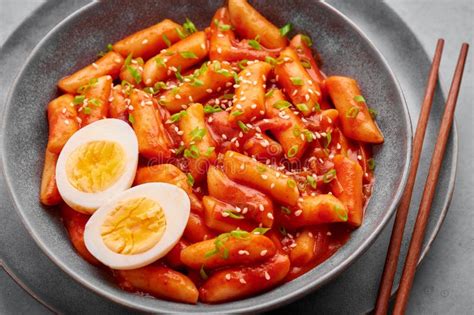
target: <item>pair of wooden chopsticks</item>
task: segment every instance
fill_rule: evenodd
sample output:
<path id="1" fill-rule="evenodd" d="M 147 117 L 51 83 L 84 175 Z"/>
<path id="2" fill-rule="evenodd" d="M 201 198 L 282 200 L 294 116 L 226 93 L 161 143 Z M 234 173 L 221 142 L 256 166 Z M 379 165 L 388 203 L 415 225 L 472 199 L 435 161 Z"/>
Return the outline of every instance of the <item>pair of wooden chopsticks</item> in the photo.
<path id="1" fill-rule="evenodd" d="M 467 56 L 469 45 L 465 42 L 462 46 L 446 103 L 444 112 L 438 136 L 425 185 L 422 199 L 420 204 L 401 279 L 392 314 L 404 314 L 407 304 L 423 242 L 426 228 L 441 166 L 445 151 L 448 138 L 453 121 L 455 109 Z M 431 68 L 420 115 L 418 122 L 413 145 L 413 152 L 408 180 L 397 212 L 389 246 L 376 304 L 375 315 L 381 315 L 387 314 L 388 306 L 398 262 L 404 231 L 421 154 L 427 125 L 438 78 L 438 74 L 444 43 L 444 39 L 439 39 L 437 45 Z"/>

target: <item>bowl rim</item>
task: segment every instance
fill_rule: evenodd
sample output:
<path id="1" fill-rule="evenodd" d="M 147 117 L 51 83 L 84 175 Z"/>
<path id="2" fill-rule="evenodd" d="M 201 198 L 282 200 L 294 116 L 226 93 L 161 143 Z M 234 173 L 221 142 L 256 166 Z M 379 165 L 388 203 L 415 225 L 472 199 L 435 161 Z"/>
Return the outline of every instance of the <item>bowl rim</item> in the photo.
<path id="1" fill-rule="evenodd" d="M 339 264 L 321 277 L 318 282 L 314 282 L 300 287 L 295 290 L 256 305 L 248 305 L 232 309 L 232 313 L 261 312 L 285 305 L 323 286 L 342 273 L 364 253 L 377 238 L 394 213 L 402 195 L 408 179 L 408 172 L 411 165 L 413 134 L 413 128 L 405 96 L 399 81 L 382 53 L 362 30 L 348 17 L 333 6 L 323 1 L 316 1 L 321 5 L 336 15 L 353 29 L 370 47 L 378 56 L 383 66 L 387 70 L 389 77 L 395 84 L 396 91 L 400 97 L 403 116 L 406 125 L 407 139 L 406 145 L 407 149 L 404 159 L 405 163 L 401 175 L 400 181 L 391 202 L 388 206 L 379 223 L 364 241 Z M 16 211 L 20 214 L 20 218 L 27 231 L 39 247 L 53 263 L 80 284 L 98 294 L 114 302 L 133 309 L 149 312 L 165 311 L 170 312 L 169 308 L 151 307 L 118 297 L 114 293 L 100 289 L 78 274 L 50 250 L 48 245 L 43 241 L 21 209 L 18 196 L 13 192 L 11 178 L 6 164 L 5 137 L 2 131 L 0 147 L 1 166 L 6 184 L 7 190 Z M 37 44 L 25 60 L 8 91 L 4 110 L 7 111 L 15 90 L 27 67 L 33 57 L 48 39 L 64 25 L 74 18 L 93 7 L 101 2 L 94 1 L 83 6 L 66 17 L 51 29 Z M 7 116 L 5 111 L 0 125 L 4 131 L 7 121 Z M 218 307 L 232 302 L 211 305 Z"/>

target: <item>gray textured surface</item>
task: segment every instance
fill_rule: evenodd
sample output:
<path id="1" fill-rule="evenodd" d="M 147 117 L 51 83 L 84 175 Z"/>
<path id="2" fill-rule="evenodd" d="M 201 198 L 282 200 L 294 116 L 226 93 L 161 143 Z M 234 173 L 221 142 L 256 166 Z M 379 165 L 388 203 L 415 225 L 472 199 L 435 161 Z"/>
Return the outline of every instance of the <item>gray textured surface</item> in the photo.
<path id="1" fill-rule="evenodd" d="M 116 0 L 112 2 L 97 2 L 89 5 L 60 25 L 39 44 L 12 87 L 12 93 L 5 107 L 2 154 L 5 177 L 12 191 L 12 196 L 24 221 L 39 245 L 54 262 L 74 278 L 93 290 L 127 306 L 146 311 L 177 312 L 248 312 L 267 310 L 294 300 L 312 289 L 319 288 L 347 268 L 372 242 L 389 219 L 400 197 L 406 178 L 411 146 L 411 126 L 401 90 L 387 65 L 369 41 L 342 16 L 323 2 L 313 2 L 311 7 L 304 11 L 305 0 L 293 1 L 294 6 L 283 12 L 263 1 L 254 2 L 256 7 L 278 25 L 291 20 L 297 28 L 307 31 L 317 42 L 318 50 L 324 58 L 323 70 L 329 74 L 343 74 L 357 78 L 367 100 L 380 113 L 377 120 L 384 133 L 385 145 L 376 147 L 374 157 L 380 166 L 374 172 L 379 184 L 375 186 L 366 211 L 363 226 L 353 232 L 348 242 L 329 259 L 297 279 L 277 287 L 269 292 L 242 300 L 216 305 L 200 304 L 188 305 L 134 295 L 119 289 L 108 273 L 92 266 L 77 256 L 60 221 L 53 211 L 45 211 L 38 203 L 40 176 L 43 162 L 38 157 L 43 155 L 47 137 L 47 125 L 44 120 L 44 107 L 56 94 L 56 82 L 65 74 L 92 62 L 105 43 L 114 42 L 133 31 L 141 29 L 166 17 L 182 22 L 189 15 L 200 29 L 206 27 L 220 3 L 201 1 L 175 0 L 175 9 L 169 10 L 163 2 L 148 1 L 132 2 Z M 271 2 L 282 6 L 289 1 Z M 312 21 L 317 20 L 317 28 Z"/>
<path id="2" fill-rule="evenodd" d="M 458 108 L 458 122 L 461 134 L 460 159 L 460 169 L 455 196 L 449 215 L 438 239 L 418 272 L 410 307 L 410 311 L 418 313 L 445 313 L 452 311 L 459 313 L 472 313 L 473 280 L 469 275 L 472 271 L 473 247 L 473 239 L 469 229 L 473 224 L 472 203 L 472 164 L 468 158 L 473 153 L 472 142 L 473 131 L 471 123 L 472 118 L 472 61 L 469 59 L 464 87 L 460 97 Z M 457 50 L 461 39 L 472 41 L 472 22 L 468 21 L 467 17 L 472 16 L 472 6 L 466 1 L 460 1 L 455 5 L 447 1 L 439 1 L 430 5 L 426 2 L 410 2 L 390 1 L 391 5 L 395 7 L 407 19 L 415 31 L 419 31 L 426 43 L 424 43 L 428 51 L 432 51 L 436 37 L 440 34 L 447 38 L 446 57 L 443 62 L 442 69 L 444 88 L 450 80 L 453 63 L 457 56 Z M 7 306 L 15 306 L 17 312 L 20 305 L 30 305 L 33 303 L 25 303 L 26 296 L 17 288 L 9 286 L 4 290 L 3 283 L 12 283 L 2 281 L 1 312 L 13 311 Z M 421 15 L 418 12 L 427 12 L 427 8 L 432 11 Z M 434 26 L 427 29 L 427 25 Z"/>

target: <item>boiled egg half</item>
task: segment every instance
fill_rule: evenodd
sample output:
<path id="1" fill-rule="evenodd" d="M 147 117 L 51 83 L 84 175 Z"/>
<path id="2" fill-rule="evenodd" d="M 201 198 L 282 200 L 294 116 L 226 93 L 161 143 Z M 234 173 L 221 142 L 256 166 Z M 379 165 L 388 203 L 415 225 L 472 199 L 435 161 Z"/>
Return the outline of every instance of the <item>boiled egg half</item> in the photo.
<path id="1" fill-rule="evenodd" d="M 138 143 L 135 133 L 129 124 L 117 119 L 102 119 L 90 124 L 79 130 L 67 141 L 59 156 L 56 168 L 56 179 L 59 192 L 64 201 L 74 210 L 88 214 L 92 213 L 112 197 L 131 187 L 135 176 L 138 160 Z"/>
<path id="2" fill-rule="evenodd" d="M 174 247 L 181 237 L 188 221 L 190 210 L 190 202 L 187 193 L 177 186 L 165 183 L 148 183 L 133 187 L 116 196 L 98 209 L 87 222 L 84 233 L 85 245 L 92 255 L 104 264 L 113 269 L 125 270 L 138 268 L 149 264 L 164 256 Z"/>

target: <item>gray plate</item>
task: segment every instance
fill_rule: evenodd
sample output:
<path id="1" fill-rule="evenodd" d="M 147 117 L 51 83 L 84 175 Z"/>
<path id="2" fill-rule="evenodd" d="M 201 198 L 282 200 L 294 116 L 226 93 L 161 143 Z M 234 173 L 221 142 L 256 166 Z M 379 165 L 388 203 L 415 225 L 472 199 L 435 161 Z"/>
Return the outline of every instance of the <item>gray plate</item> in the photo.
<path id="1" fill-rule="evenodd" d="M 386 243 L 382 243 L 382 247 L 379 246 L 378 249 L 382 254 L 375 252 L 367 260 L 366 257 L 373 251 L 374 247 L 370 249 L 368 253 L 345 273 L 343 275 L 330 285 L 325 287 L 323 290 L 319 290 L 316 294 L 311 295 L 310 300 L 309 298 L 302 300 L 303 304 L 297 303 L 295 307 L 298 307 L 298 305 L 306 305 L 303 301 L 307 301 L 312 300 L 311 304 L 316 303 L 321 311 L 326 310 L 331 310 L 327 307 L 332 307 L 334 311 L 341 310 L 340 307 L 345 307 L 339 303 L 318 303 L 317 300 L 322 299 L 326 300 L 332 296 L 333 293 L 333 299 L 337 300 L 338 294 L 340 298 L 340 292 L 348 292 L 346 288 L 341 288 L 341 286 L 348 279 L 340 281 L 342 279 L 346 278 L 346 275 L 348 275 L 350 281 L 352 278 L 352 283 L 349 282 L 348 286 L 349 288 L 354 284 L 355 280 L 362 279 L 364 281 L 358 281 L 358 287 L 354 287 L 350 289 L 351 295 L 350 297 L 346 296 L 343 298 L 348 302 L 343 304 L 351 305 L 350 310 L 355 311 L 354 306 L 358 305 L 362 307 L 363 306 L 368 305 L 370 306 L 373 299 L 367 299 L 373 292 L 373 283 L 376 283 L 379 275 L 373 275 L 375 274 L 367 271 L 374 270 L 380 270 L 380 268 L 376 269 L 380 264 L 375 264 L 377 260 L 384 260 L 380 259 L 384 252 L 384 248 Z M 418 84 L 422 83 L 423 79 L 422 77 L 422 73 L 426 73 L 427 63 L 426 57 L 423 52 L 419 47 L 419 45 L 413 38 L 408 31 L 408 37 L 411 37 L 412 42 L 412 46 L 410 47 L 411 53 L 418 51 L 418 60 L 413 60 L 419 65 L 423 64 L 425 68 L 421 67 L 419 77 L 415 77 L 411 78 L 412 74 L 408 70 L 406 73 L 410 73 L 410 76 L 400 77 L 403 86 L 404 82 L 410 87 L 414 87 L 413 83 L 419 81 Z M 390 37 L 381 39 L 380 43 L 378 42 L 377 33 L 373 34 L 369 32 L 371 39 L 374 39 L 378 47 L 385 51 L 387 48 L 393 55 L 393 51 L 389 50 L 393 48 L 392 45 L 399 48 L 402 47 L 394 39 Z M 400 22 L 397 17 L 392 14 L 391 11 L 382 6 L 382 12 L 374 12 L 374 14 L 384 14 L 384 22 L 393 27 L 395 23 L 396 24 Z M 448 175 L 453 173 L 452 172 L 454 165 L 448 163 L 447 167 L 448 171 L 447 181 L 441 182 L 441 187 L 445 187 L 447 190 L 445 195 L 443 191 L 438 195 L 447 196 L 451 190 L 452 186 Z M 441 197 L 441 201 L 436 201 L 435 207 L 433 210 L 435 214 L 439 216 L 441 212 L 437 208 L 441 206 L 439 209 L 445 209 L 447 201 Z M 362 13 L 357 10 L 354 10 L 358 7 L 357 3 L 350 3 L 354 5 L 354 8 L 346 7 L 342 7 L 343 10 L 347 9 L 347 12 L 351 13 Z M 358 20 L 357 23 L 363 27 L 365 26 L 364 21 L 369 21 L 371 16 L 361 16 L 364 20 L 360 22 Z M 407 59 L 407 56 L 402 56 L 407 64 L 408 69 L 410 64 L 408 61 L 412 61 L 413 57 Z M 417 95 L 418 99 L 412 101 L 417 104 L 409 104 L 416 107 L 417 107 L 421 96 Z M 430 227 L 431 236 L 433 231 L 437 229 L 437 224 Z M 377 10 L 378 6 L 380 11 L 380 6 L 373 4 L 371 5 L 372 10 Z M 394 64 L 390 58 L 390 54 L 386 54 L 392 66 L 394 66 Z M 407 31 L 402 24 L 402 28 L 396 27 L 401 31 Z M 357 269 L 353 272 L 356 267 L 361 265 L 362 262 L 362 268 Z M 430 133 L 433 138 L 435 129 Z M 405 69 L 401 68 L 401 73 L 405 73 Z M 381 31 L 379 35 L 380 36 L 385 35 Z M 386 17 L 392 15 L 391 20 Z M 429 139 L 427 141 L 431 143 L 434 141 Z M 453 161 L 452 157 L 446 161 Z M 407 37 L 402 41 L 406 43 Z M 371 285 L 369 279 L 374 281 Z M 331 294 L 331 288 L 334 288 L 333 292 Z M 438 104 L 443 103 L 437 100 Z M 380 240 L 376 243 L 376 244 L 380 244 Z M 356 295 L 360 292 L 361 294 L 360 296 Z M 449 151 L 452 152 L 452 146 Z M 311 305 L 308 305 L 305 307 L 311 307 Z M 355 277 L 354 274 L 360 275 Z M 408 97 L 409 103 L 410 101 L 410 97 Z M 64 286 L 62 286 L 62 290 L 64 290 Z M 71 303 L 70 299 L 67 303 Z M 368 301 L 368 304 L 363 304 Z M 350 17 L 354 19 L 353 15 Z M 401 35 L 400 33 L 395 35 Z M 396 72 L 397 70 L 396 66 L 395 68 Z M 419 90 L 417 94 L 420 94 Z M 373 23 L 375 21 L 370 21 Z M 405 88 L 405 93 L 407 90 Z M 412 93 L 415 95 L 417 93 Z M 364 308 L 359 309 L 363 310 Z M 354 301 L 350 300 L 354 299 Z"/>

